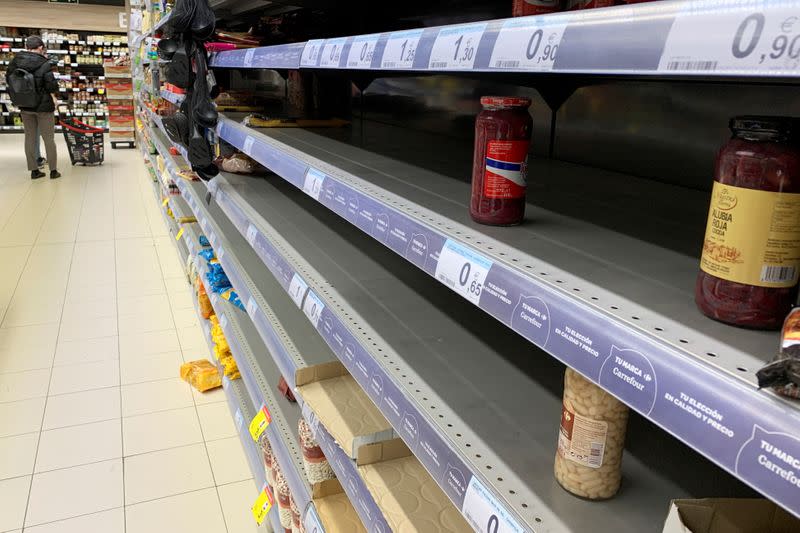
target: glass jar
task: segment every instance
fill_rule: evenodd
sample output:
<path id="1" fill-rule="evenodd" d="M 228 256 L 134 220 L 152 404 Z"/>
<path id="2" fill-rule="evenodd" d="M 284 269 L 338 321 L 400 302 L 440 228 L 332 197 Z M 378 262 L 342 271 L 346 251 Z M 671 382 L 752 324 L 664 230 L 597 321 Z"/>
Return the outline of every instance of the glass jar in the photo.
<path id="1" fill-rule="evenodd" d="M 562 0 L 513 0 L 512 9 L 512 16 L 514 17 L 538 15 L 562 11 Z"/>
<path id="2" fill-rule="evenodd" d="M 484 224 L 505 226 L 520 224 L 524 218 L 526 185 L 526 165 L 532 130 L 532 119 L 528 111 L 532 100 L 525 97 L 481 97 L 483 109 L 476 119 L 470 214 L 474 221 Z"/>
<path id="3" fill-rule="evenodd" d="M 701 269 L 695 286 L 695 301 L 702 312 L 713 319 L 743 327 L 762 329 L 779 329 L 786 315 L 796 300 L 798 289 L 798 269 L 800 265 L 800 150 L 797 143 L 798 121 L 792 118 L 767 116 L 742 116 L 731 119 L 730 126 L 734 136 L 718 152 L 707 225 L 701 259 Z"/>

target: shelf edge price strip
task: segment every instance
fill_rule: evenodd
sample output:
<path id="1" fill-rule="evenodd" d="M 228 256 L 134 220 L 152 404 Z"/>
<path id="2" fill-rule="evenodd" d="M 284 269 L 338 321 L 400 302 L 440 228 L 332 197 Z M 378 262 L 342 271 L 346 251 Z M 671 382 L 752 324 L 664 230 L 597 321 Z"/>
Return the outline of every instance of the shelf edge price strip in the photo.
<path id="1" fill-rule="evenodd" d="M 266 406 L 263 404 L 258 413 L 254 417 L 249 426 L 249 431 L 251 436 L 255 442 L 259 442 L 261 437 L 271 423 L 271 416 Z"/>
<path id="2" fill-rule="evenodd" d="M 252 513 L 259 527 L 263 523 L 274 504 L 274 500 L 268 485 L 265 483 L 255 502 L 252 507 Z"/>

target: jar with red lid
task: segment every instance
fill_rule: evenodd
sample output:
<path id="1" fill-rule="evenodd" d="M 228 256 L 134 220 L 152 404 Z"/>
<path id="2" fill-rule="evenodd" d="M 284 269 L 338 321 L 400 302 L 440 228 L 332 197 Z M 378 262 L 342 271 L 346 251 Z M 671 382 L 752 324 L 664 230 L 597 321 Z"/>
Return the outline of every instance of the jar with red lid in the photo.
<path id="1" fill-rule="evenodd" d="M 474 221 L 484 224 L 505 226 L 519 224 L 524 220 L 527 158 L 532 132 L 532 119 L 528 110 L 532 101 L 525 97 L 481 97 L 483 109 L 476 119 L 470 214 Z"/>
<path id="2" fill-rule="evenodd" d="M 761 329 L 778 329 L 797 298 L 800 269 L 800 148 L 798 144 L 798 120 L 786 117 L 768 116 L 741 116 L 731 119 L 730 128 L 734 135 L 718 153 L 699 274 L 695 290 L 695 300 L 700 310 L 711 318 L 738 326 Z"/>
<path id="3" fill-rule="evenodd" d="M 539 15 L 561 11 L 563 7 L 562 4 L 562 0 L 513 0 L 512 11 L 512 17 Z"/>

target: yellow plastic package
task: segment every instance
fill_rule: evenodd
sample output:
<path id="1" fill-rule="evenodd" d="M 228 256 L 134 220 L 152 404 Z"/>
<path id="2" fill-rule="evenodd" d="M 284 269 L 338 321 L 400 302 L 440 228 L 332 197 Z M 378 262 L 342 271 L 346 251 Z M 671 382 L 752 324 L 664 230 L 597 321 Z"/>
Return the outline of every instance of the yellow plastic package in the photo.
<path id="1" fill-rule="evenodd" d="M 221 377 L 216 366 L 209 361 L 205 360 L 198 360 L 185 363 L 180 367 L 180 377 L 195 387 L 198 391 L 202 392 L 222 386 Z"/>
<path id="2" fill-rule="evenodd" d="M 232 380 L 240 377 L 240 373 L 236 362 L 232 355 L 228 354 L 227 356 L 220 358 L 220 362 L 223 367 L 224 375 Z"/>

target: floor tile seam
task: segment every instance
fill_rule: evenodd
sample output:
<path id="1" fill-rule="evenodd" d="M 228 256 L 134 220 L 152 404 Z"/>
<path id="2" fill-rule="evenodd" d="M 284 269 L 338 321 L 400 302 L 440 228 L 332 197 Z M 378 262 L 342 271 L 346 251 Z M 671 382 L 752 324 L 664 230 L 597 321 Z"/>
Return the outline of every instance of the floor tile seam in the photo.
<path id="1" fill-rule="evenodd" d="M 49 394 L 52 383 L 53 370 L 54 366 L 51 364 L 48 380 L 47 393 L 45 397 L 44 406 L 41 417 L 40 430 L 35 447 L 34 458 L 34 470 L 38 459 L 39 447 L 41 443 L 42 431 L 47 410 Z M 30 509 L 31 497 L 35 475 L 32 473 L 25 505 L 25 511 L 23 515 L 23 528 L 26 525 Z M 72 247 L 72 251 L 67 269 L 67 280 L 70 278 L 76 251 L 76 244 L 73 240 Z M 64 310 L 68 288 L 68 281 L 64 285 L 61 313 L 61 319 L 58 324 L 63 320 Z M 61 337 L 61 327 L 57 330 L 55 346 L 53 348 L 53 361 L 55 358 L 55 353 Z M 85 182 L 81 190 L 81 211 L 83 208 L 86 196 L 87 186 Z M 48 209 L 49 210 L 55 200 L 56 194 L 54 194 Z M 37 240 L 41 229 L 41 224 L 37 232 Z M 43 218 L 42 224 L 45 222 Z"/>

